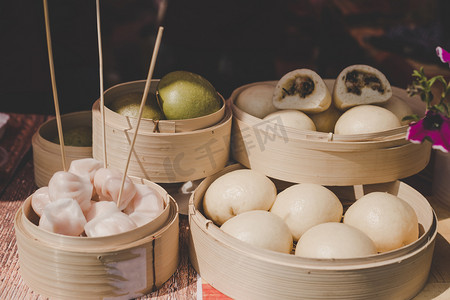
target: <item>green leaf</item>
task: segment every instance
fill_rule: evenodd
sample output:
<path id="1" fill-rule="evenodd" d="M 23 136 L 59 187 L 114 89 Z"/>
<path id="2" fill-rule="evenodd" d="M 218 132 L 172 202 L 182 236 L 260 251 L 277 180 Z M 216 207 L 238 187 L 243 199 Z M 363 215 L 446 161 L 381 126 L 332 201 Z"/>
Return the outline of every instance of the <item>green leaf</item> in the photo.
<path id="1" fill-rule="evenodd" d="M 420 77 L 418 78 L 422 77 L 420 73 L 418 72 L 420 71 L 414 70 L 412 74 L 413 77 Z"/>
<path id="2" fill-rule="evenodd" d="M 416 114 L 412 114 L 414 115 L 409 115 L 402 118 L 402 121 L 419 121 L 421 118 Z"/>
<path id="3" fill-rule="evenodd" d="M 438 75 L 440 76 L 436 76 L 438 81 L 440 82 L 444 85 L 444 89 L 447 85 L 447 83 L 445 79 L 442 75 Z"/>
<path id="4" fill-rule="evenodd" d="M 449 115 L 449 104 L 444 103 L 441 103 L 434 105 L 432 108 L 442 113 L 447 116 Z"/>
<path id="5" fill-rule="evenodd" d="M 438 75 L 428 79 L 424 71 L 424 67 L 420 67 L 420 70 L 413 70 L 412 75 L 413 79 L 412 86 L 409 87 L 408 91 L 408 95 L 412 96 L 419 95 L 422 101 L 426 103 L 427 109 L 432 108 L 431 104 L 433 101 L 434 96 L 432 92 L 432 87 L 436 82 L 440 82 L 443 86 L 443 90 L 440 96 L 439 104 L 443 104 L 445 99 L 450 93 L 450 81 L 448 84 L 445 79 L 443 75 Z"/>
<path id="6" fill-rule="evenodd" d="M 435 104 L 437 105 L 433 105 L 432 109 L 433 107 L 433 109 L 438 111 L 442 113 L 446 113 L 445 107 L 443 105 Z"/>
<path id="7" fill-rule="evenodd" d="M 436 76 L 432 78 L 428 81 L 428 86 L 431 88 L 432 85 L 434 85 L 435 81 L 440 79 L 440 78 L 444 79 L 443 78 L 442 76 Z"/>

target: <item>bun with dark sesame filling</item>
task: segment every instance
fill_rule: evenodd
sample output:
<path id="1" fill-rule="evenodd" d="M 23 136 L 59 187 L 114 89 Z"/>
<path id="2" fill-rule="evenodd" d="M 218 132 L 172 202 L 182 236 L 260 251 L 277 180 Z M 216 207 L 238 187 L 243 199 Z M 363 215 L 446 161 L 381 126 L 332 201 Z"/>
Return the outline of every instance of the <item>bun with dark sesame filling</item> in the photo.
<path id="1" fill-rule="evenodd" d="M 345 110 L 351 107 L 364 104 L 370 104 L 383 103 L 389 100 L 392 95 L 391 85 L 383 73 L 373 67 L 366 65 L 353 65 L 344 69 L 338 76 L 334 84 L 333 95 L 333 101 L 336 107 L 341 110 Z"/>
<path id="2" fill-rule="evenodd" d="M 279 109 L 294 109 L 309 113 L 316 113 L 324 111 L 331 105 L 331 95 L 327 87 L 321 77 L 314 71 L 307 69 L 297 69 L 286 74 L 280 79 L 275 88 L 273 99 L 273 105 Z"/>

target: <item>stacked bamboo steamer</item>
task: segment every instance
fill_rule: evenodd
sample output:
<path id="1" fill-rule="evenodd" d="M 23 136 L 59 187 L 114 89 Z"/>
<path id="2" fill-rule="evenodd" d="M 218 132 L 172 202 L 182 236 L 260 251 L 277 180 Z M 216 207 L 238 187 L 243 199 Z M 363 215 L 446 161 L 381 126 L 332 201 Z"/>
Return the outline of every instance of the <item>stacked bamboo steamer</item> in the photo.
<path id="1" fill-rule="evenodd" d="M 437 219 L 426 198 L 414 189 L 397 179 L 412 175 L 423 169 L 429 161 L 430 145 L 414 145 L 405 140 L 406 126 L 386 132 L 356 136 L 340 136 L 317 132 L 280 128 L 276 130 L 265 122 L 246 113 L 234 105 L 237 95 L 251 84 L 236 89 L 228 100 L 233 112 L 232 144 L 231 155 L 239 164 L 230 166 L 201 182 L 190 199 L 189 207 L 190 229 L 190 258 L 194 267 L 207 282 L 220 291 L 235 299 L 411 299 L 422 289 L 428 279 L 437 231 Z M 365 194 L 375 191 L 388 192 L 406 201 L 412 206 L 418 217 L 420 230 L 419 240 L 395 250 L 365 258 L 345 259 L 311 259 L 260 249 L 240 241 L 225 233 L 203 214 L 203 197 L 210 184 L 222 175 L 240 168 L 251 168 L 271 177 L 279 191 L 295 183 L 314 183 L 323 185 L 333 190 L 346 207 Z M 393 87 L 394 97 L 406 97 L 406 91 Z M 334 81 L 326 80 L 329 87 Z M 277 82 L 264 82 L 275 86 Z"/>

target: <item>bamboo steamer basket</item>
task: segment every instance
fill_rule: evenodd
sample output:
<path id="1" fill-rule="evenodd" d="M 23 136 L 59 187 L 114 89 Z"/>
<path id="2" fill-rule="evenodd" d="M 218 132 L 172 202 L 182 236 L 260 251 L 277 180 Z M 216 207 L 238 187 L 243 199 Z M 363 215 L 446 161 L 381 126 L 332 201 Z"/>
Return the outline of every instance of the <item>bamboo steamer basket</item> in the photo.
<path id="1" fill-rule="evenodd" d="M 261 172 L 273 178 L 285 181 L 323 184 L 344 186 L 388 182 L 413 175 L 425 168 L 430 159 L 431 143 L 414 144 L 406 140 L 407 125 L 390 130 L 367 134 L 343 135 L 291 128 L 261 120 L 239 109 L 234 103 L 238 95 L 245 89 L 259 83 L 254 83 L 240 87 L 233 92 L 229 100 L 233 113 L 233 123 L 231 139 L 231 155 L 238 162 L 247 167 Z M 426 110 L 422 102 L 416 97 L 410 99 L 405 90 L 393 87 L 393 96 L 408 102 L 415 113 L 422 114 Z M 335 80 L 324 80 L 331 92 Z M 263 82 L 276 85 L 276 81 Z"/>
<path id="2" fill-rule="evenodd" d="M 58 136 L 56 119 L 51 119 L 42 124 L 32 138 L 33 157 L 35 182 L 38 187 L 46 186 L 55 172 L 63 170 L 62 159 L 60 145 L 51 141 L 51 139 Z M 81 111 L 62 115 L 61 120 L 63 131 L 66 131 L 79 126 L 92 126 L 92 111 Z M 71 161 L 79 159 L 92 157 L 92 147 L 83 147 L 65 146 L 66 164 L 69 165 Z"/>
<path id="3" fill-rule="evenodd" d="M 17 211 L 14 221 L 19 258 L 20 273 L 27 285 L 36 292 L 47 297 L 59 299 L 127 299 L 141 296 L 158 288 L 173 275 L 178 265 L 179 259 L 179 221 L 177 204 L 162 187 L 144 179 L 131 178 L 133 181 L 151 186 L 165 199 L 165 209 L 155 220 L 133 230 L 115 235 L 95 238 L 66 236 L 45 231 L 38 227 L 38 217 L 31 207 L 31 196 L 27 198 L 22 207 Z"/>
<path id="4" fill-rule="evenodd" d="M 430 270 L 437 229 L 437 218 L 427 200 L 417 191 L 400 181 L 354 187 L 335 186 L 331 187 L 340 199 L 344 199 L 344 206 L 349 205 L 362 194 L 374 191 L 386 191 L 399 196 L 413 207 L 418 217 L 421 235 L 417 241 L 396 250 L 363 258 L 347 259 L 312 259 L 261 249 L 245 243 L 225 233 L 211 221 L 205 218 L 202 212 L 202 202 L 205 191 L 214 180 L 225 173 L 242 168 L 242 165 L 231 165 L 220 172 L 203 180 L 192 196 L 189 204 L 190 240 L 190 261 L 202 278 L 218 290 L 235 299 L 409 299 L 415 296 L 425 285 Z M 278 184 L 282 182 L 274 181 Z"/>
<path id="5" fill-rule="evenodd" d="M 229 157 L 230 136 L 232 119 L 230 108 L 224 103 L 220 112 L 205 117 L 186 120 L 179 120 L 173 121 L 161 120 L 156 124 L 153 120 L 142 119 L 130 161 L 128 175 L 144 178 L 159 183 L 177 183 L 200 179 L 216 173 L 226 165 Z M 108 167 L 123 170 L 126 162 L 130 145 L 134 135 L 137 119 L 123 116 L 110 110 L 106 106 L 105 111 L 106 151 L 108 156 Z M 93 157 L 99 160 L 103 160 L 103 150 L 100 105 L 99 100 L 93 104 Z M 105 107 L 110 100 L 128 92 L 143 91 L 144 83 L 139 81 L 113 87 L 105 92 Z M 150 92 L 155 92 L 158 80 L 153 80 L 150 87 Z M 202 126 L 195 125 L 199 119 L 205 119 L 210 120 L 207 124 L 202 120 Z"/>

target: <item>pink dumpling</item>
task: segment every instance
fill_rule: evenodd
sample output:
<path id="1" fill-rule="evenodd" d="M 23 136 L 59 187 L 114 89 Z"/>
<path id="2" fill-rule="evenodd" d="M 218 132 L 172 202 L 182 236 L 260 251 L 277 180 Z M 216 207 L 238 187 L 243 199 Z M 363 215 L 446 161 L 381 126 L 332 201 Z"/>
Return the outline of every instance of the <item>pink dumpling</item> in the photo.
<path id="1" fill-rule="evenodd" d="M 90 202 L 92 195 L 93 190 L 93 186 L 88 178 L 84 178 L 74 174 L 67 172 L 62 171 L 58 171 L 53 175 L 48 184 L 50 200 L 53 202 L 61 198 L 72 198 L 78 202 L 83 212 L 85 212 L 90 208 L 91 202 Z"/>
<path id="2" fill-rule="evenodd" d="M 97 217 L 87 222 L 84 228 L 85 233 L 89 237 L 97 237 L 113 235 L 129 231 L 134 229 L 138 226 L 134 222 L 129 216 L 122 212 L 117 212 L 112 214 L 104 214 Z"/>
<path id="3" fill-rule="evenodd" d="M 31 205 L 35 213 L 36 213 L 40 218 L 46 205 L 50 203 L 50 199 L 47 185 L 36 190 L 33 194 L 31 200 Z"/>
<path id="4" fill-rule="evenodd" d="M 77 201 L 70 198 L 61 198 L 52 202 L 45 206 L 39 222 L 39 227 L 48 231 L 60 234 L 72 236 L 79 236 L 83 232 L 86 221 L 85 217 Z"/>
<path id="5" fill-rule="evenodd" d="M 115 202 L 111 201 L 92 201 L 91 207 L 90 208 L 85 215 L 88 222 L 94 218 L 103 216 L 104 215 L 112 214 L 120 211 L 117 206 Z"/>
<path id="6" fill-rule="evenodd" d="M 157 216 L 156 214 L 136 211 L 131 213 L 130 212 L 129 217 L 135 222 L 138 227 L 141 226 L 142 226 L 154 220 Z"/>
<path id="7" fill-rule="evenodd" d="M 164 210 L 164 201 L 162 197 L 156 190 L 149 186 L 142 184 L 135 184 L 137 192 L 124 211 L 125 213 L 130 214 L 135 211 L 142 212 L 152 215 L 156 217 Z"/>
<path id="8" fill-rule="evenodd" d="M 117 203 L 119 196 L 120 188 L 122 183 L 122 179 L 123 175 L 119 171 L 111 169 L 104 168 L 100 168 L 96 173 L 94 179 L 94 186 L 97 193 L 100 201 L 113 201 Z M 136 193 L 135 184 L 126 176 L 125 180 L 119 207 L 120 210 L 123 210 L 129 203 Z"/>
<path id="9" fill-rule="evenodd" d="M 81 177 L 85 177 L 89 179 L 93 185 L 95 174 L 98 169 L 102 168 L 102 163 L 99 161 L 93 158 L 82 158 L 84 159 L 80 159 L 72 161 L 69 168 L 68 172 L 72 173 Z"/>

